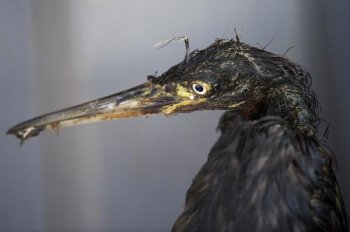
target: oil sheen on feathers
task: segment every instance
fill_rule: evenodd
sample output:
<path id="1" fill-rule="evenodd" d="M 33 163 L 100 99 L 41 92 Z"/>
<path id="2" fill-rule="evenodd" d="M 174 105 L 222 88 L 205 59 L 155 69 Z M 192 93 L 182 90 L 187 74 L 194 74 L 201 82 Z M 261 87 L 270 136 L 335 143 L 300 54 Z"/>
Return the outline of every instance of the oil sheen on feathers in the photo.
<path id="1" fill-rule="evenodd" d="M 286 121 L 278 117 L 267 117 L 252 121 L 240 121 L 227 128 L 227 123 L 223 133 L 209 154 L 207 162 L 198 173 L 187 193 L 185 209 L 173 227 L 173 231 L 249 231 L 253 232 L 270 231 L 296 232 L 317 231 L 323 232 L 336 231 L 347 231 L 347 224 L 343 203 L 333 171 L 335 161 L 332 153 L 316 140 L 309 137 L 292 128 Z"/>

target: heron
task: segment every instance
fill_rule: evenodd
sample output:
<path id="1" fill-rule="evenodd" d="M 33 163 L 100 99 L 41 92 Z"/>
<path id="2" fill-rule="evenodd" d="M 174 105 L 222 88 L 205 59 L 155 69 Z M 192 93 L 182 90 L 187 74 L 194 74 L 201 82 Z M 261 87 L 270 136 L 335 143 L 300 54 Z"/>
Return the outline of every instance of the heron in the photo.
<path id="1" fill-rule="evenodd" d="M 220 137 L 210 151 L 206 162 L 195 177 L 186 195 L 185 206 L 172 228 L 172 232 L 203 231 L 236 231 L 251 232 L 264 231 L 303 232 L 310 231 L 339 232 L 348 230 L 346 211 L 336 176 L 337 169 L 335 156 L 318 133 L 320 125 L 319 106 L 316 95 L 312 88 L 311 76 L 304 68 L 285 57 L 242 42 L 237 37 L 232 39 L 218 39 L 205 49 L 188 52 L 188 42 L 186 38 L 186 58 L 159 76 L 150 75 L 145 83 L 121 92 L 37 117 L 21 123 L 9 129 L 7 133 L 15 135 L 21 142 L 40 133 L 46 129 L 52 129 L 56 131 L 60 128 L 84 123 L 156 114 L 170 115 L 201 110 L 225 110 L 219 122 Z"/>

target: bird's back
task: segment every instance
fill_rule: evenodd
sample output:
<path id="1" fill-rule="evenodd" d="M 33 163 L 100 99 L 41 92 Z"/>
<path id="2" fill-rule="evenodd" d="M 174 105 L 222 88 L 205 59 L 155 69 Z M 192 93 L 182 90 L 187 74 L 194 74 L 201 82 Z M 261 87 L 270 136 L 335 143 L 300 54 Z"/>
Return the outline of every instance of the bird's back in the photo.
<path id="1" fill-rule="evenodd" d="M 180 216 L 174 226 L 172 231 L 248 231 L 252 232 L 261 231 L 289 231 L 293 232 L 316 231 L 347 231 L 346 217 L 341 194 L 334 174 L 335 162 L 332 153 L 316 139 L 305 135 L 289 127 L 285 120 L 275 117 L 266 117 L 253 121 L 241 121 L 230 117 L 230 112 L 227 112 L 220 123 L 222 135 L 212 149 L 205 164 L 195 178 L 187 194 L 185 210 Z"/>

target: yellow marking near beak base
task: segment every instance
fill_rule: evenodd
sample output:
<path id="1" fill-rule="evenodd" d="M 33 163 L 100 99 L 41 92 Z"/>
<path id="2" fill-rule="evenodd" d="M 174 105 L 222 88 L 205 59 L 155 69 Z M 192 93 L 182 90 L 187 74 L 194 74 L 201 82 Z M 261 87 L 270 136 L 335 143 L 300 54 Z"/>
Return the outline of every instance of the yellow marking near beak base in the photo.
<path id="1" fill-rule="evenodd" d="M 181 85 L 177 85 L 176 90 L 177 96 L 179 96 L 183 97 L 188 98 L 192 95 L 194 94 L 192 93 L 186 88 Z"/>
<path id="2" fill-rule="evenodd" d="M 181 107 L 191 105 L 195 105 L 206 101 L 206 99 L 204 98 L 202 98 L 195 100 L 195 98 L 192 92 L 190 91 L 185 87 L 181 85 L 177 85 L 176 90 L 177 97 L 181 97 L 185 99 L 184 100 L 176 104 L 169 105 L 164 107 L 162 107 L 164 108 L 160 111 L 166 115 L 169 115 L 175 112 L 176 110 L 177 109 Z"/>
<path id="3" fill-rule="evenodd" d="M 177 109 L 184 106 L 192 105 L 196 105 L 200 103 L 206 102 L 206 99 L 202 98 L 204 99 L 192 100 L 185 100 L 180 102 L 176 104 L 169 105 L 164 107 L 162 107 L 164 108 L 160 111 L 166 115 L 169 115 L 175 112 L 176 110 Z"/>

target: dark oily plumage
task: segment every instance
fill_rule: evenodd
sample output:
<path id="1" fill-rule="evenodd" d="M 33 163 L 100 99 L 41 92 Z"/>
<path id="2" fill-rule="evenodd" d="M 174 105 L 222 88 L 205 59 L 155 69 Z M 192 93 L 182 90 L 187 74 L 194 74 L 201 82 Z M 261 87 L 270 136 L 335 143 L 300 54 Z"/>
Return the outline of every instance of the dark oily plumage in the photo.
<path id="1" fill-rule="evenodd" d="M 296 127 L 308 134 L 313 134 L 316 132 L 319 120 L 317 115 L 318 105 L 315 94 L 311 88 L 311 79 L 308 73 L 301 67 L 285 58 L 263 50 L 232 40 L 229 41 L 217 40 L 214 44 L 203 50 L 192 52 L 190 62 L 183 62 L 173 67 L 159 77 L 150 79 L 155 83 L 171 86 L 176 82 L 188 83 L 188 89 L 193 82 L 200 80 L 210 84 L 213 89 L 211 93 L 206 96 L 208 99 L 206 106 L 199 109 L 229 109 L 230 103 L 236 103 L 242 100 L 246 102 L 239 107 L 240 111 L 249 116 L 250 119 L 259 118 L 265 115 L 277 115 L 287 120 Z"/>
<path id="2" fill-rule="evenodd" d="M 318 231 L 322 232 L 335 231 L 347 231 L 347 221 L 342 198 L 334 172 L 335 161 L 331 152 L 316 139 L 299 132 L 292 127 L 284 120 L 279 117 L 268 116 L 252 121 L 238 121 L 229 128 L 226 127 L 221 136 L 210 152 L 206 163 L 200 170 L 187 193 L 185 209 L 173 227 L 173 231 L 242 231 L 295 232 Z M 227 115 L 226 120 L 232 116 Z"/>
<path id="3" fill-rule="evenodd" d="M 335 175 L 335 159 L 329 149 L 316 135 L 319 123 L 317 99 L 311 87 L 311 78 L 303 68 L 284 57 L 232 40 L 218 40 L 213 44 L 205 49 L 186 54 L 186 59 L 158 77 L 148 75 L 148 81 L 142 85 L 96 100 L 34 118 L 19 124 L 7 131 L 23 140 L 36 135 L 43 130 L 49 128 L 54 129 L 89 122 L 161 113 L 167 115 L 198 110 L 226 110 L 218 125 L 222 135 L 210 152 L 206 163 L 197 175 L 187 194 L 185 208 L 173 228 L 173 232 L 186 231 L 278 231 L 295 232 L 318 231 L 347 231 L 347 220 L 342 198 Z"/>

